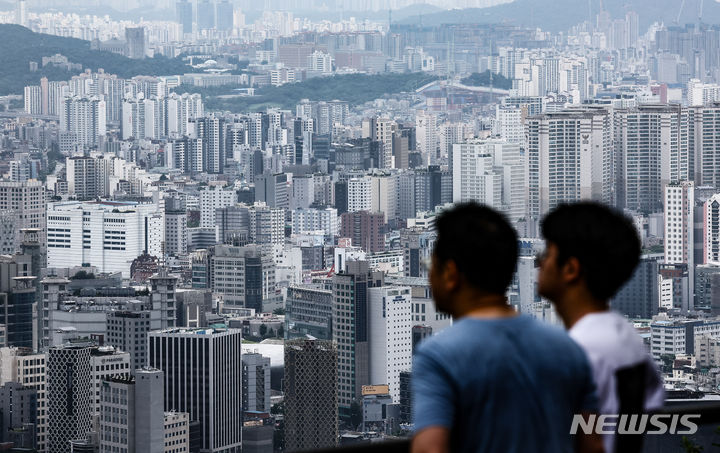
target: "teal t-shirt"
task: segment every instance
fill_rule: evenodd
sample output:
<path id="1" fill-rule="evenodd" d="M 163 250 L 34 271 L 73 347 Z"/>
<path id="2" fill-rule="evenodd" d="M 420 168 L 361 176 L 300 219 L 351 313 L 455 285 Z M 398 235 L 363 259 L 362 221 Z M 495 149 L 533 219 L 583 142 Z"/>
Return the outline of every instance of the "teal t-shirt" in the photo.
<path id="1" fill-rule="evenodd" d="M 570 452 L 574 450 L 570 430 L 574 414 L 597 410 L 597 399 L 589 362 L 581 348 L 561 329 L 545 325 L 527 316 L 493 319 L 463 318 L 450 327 L 423 342 L 419 347 L 413 361 L 412 388 L 414 428 L 416 432 L 433 425 L 451 429 L 451 452 L 551 453 Z"/>

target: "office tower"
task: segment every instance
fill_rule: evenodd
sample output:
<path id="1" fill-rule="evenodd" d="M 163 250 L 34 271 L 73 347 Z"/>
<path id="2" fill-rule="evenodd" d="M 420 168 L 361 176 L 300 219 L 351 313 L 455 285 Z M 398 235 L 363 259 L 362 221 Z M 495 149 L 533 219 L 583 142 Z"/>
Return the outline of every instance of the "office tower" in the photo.
<path id="1" fill-rule="evenodd" d="M 375 212 L 360 211 L 342 214 L 341 219 L 340 237 L 352 239 L 352 245 L 358 247 L 362 248 L 365 252 L 372 253 L 380 252 L 385 250 L 385 225 L 383 213 Z"/>
<path id="2" fill-rule="evenodd" d="M 91 363 L 91 348 L 87 345 L 69 345 L 50 348 L 47 354 L 47 396 L 48 430 L 48 453 L 67 453 L 70 449 L 70 441 L 84 438 L 91 431 L 91 414 L 93 399 L 91 395 L 92 386 Z"/>
<path id="3" fill-rule="evenodd" d="M 176 3 L 176 22 L 182 24 L 182 30 L 184 34 L 192 33 L 193 29 L 193 8 L 192 3 L 187 0 L 181 0 Z"/>
<path id="4" fill-rule="evenodd" d="M 0 293 L 0 324 L 5 325 L 5 344 L 11 347 L 34 348 L 37 343 L 36 306 L 36 290 L 32 282 L 37 278 L 33 276 L 14 276 L 10 288 L 1 288 L 5 291 Z"/>
<path id="5" fill-rule="evenodd" d="M 68 194 L 73 196 L 79 200 L 94 200 L 98 195 L 96 167 L 96 159 L 91 157 L 78 156 L 66 157 L 66 177 L 68 184 Z"/>
<path id="6" fill-rule="evenodd" d="M 0 387 L 0 442 L 13 442 L 15 447 L 20 448 L 35 449 L 37 442 L 36 432 L 37 412 L 38 408 L 37 401 L 37 390 L 16 382 L 8 382 Z"/>
<path id="7" fill-rule="evenodd" d="M 151 294 L 151 301 L 153 309 L 160 312 L 160 329 L 172 328 L 176 326 L 176 304 L 175 291 L 179 277 L 168 273 L 167 268 L 161 267 L 158 272 L 149 278 Z"/>
<path id="8" fill-rule="evenodd" d="M 147 365 L 147 334 L 151 329 L 151 312 L 145 311 L 112 311 L 107 313 L 107 336 L 106 343 L 122 351 L 128 351 L 130 355 L 130 368 L 131 372 Z"/>
<path id="9" fill-rule="evenodd" d="M 127 48 L 127 57 L 134 59 L 145 59 L 145 31 L 144 27 L 138 27 L 136 28 L 125 28 L 125 37 Z"/>
<path id="10" fill-rule="evenodd" d="M 215 5 L 208 0 L 202 0 L 197 2 L 197 27 L 198 31 L 205 30 L 214 29 L 216 25 L 215 18 Z"/>
<path id="11" fill-rule="evenodd" d="M 283 245 L 285 241 L 285 213 L 284 209 L 270 207 L 261 202 L 256 202 L 248 208 L 249 220 L 249 238 L 252 243 L 259 244 L 264 244 Z"/>
<path id="12" fill-rule="evenodd" d="M 74 139 L 74 143 L 83 148 L 88 147 L 97 147 L 101 144 L 105 137 L 106 131 L 106 108 L 105 101 L 99 97 L 87 97 L 73 96 L 64 99 L 60 112 L 60 131 L 70 133 Z"/>
<path id="13" fill-rule="evenodd" d="M 345 271 L 334 274 L 332 283 L 333 299 L 332 319 L 333 333 L 333 341 L 338 345 L 338 400 L 340 416 L 347 419 L 350 415 L 350 407 L 353 402 L 359 400 L 362 385 L 369 385 L 369 357 L 368 288 L 382 285 L 383 278 L 380 272 L 370 272 L 368 261 L 349 261 L 344 265 Z"/>
<path id="14" fill-rule="evenodd" d="M 228 207 L 235 204 L 237 196 L 236 192 L 232 189 L 228 190 L 218 186 L 212 188 L 208 188 L 200 193 L 200 226 L 204 228 L 214 228 L 216 225 L 216 210 Z"/>
<path id="15" fill-rule="evenodd" d="M 39 348 L 41 349 L 50 346 L 51 337 L 50 314 L 52 310 L 57 309 L 60 301 L 68 292 L 68 285 L 70 280 L 53 276 L 49 276 L 41 280 L 42 290 L 42 305 L 38 309 L 41 326 L 39 330 Z"/>
<path id="16" fill-rule="evenodd" d="M 130 373 L 131 369 L 129 353 L 118 350 L 111 346 L 95 346 L 95 344 L 91 344 L 90 355 L 91 385 L 91 416 L 99 416 L 101 407 L 101 388 L 104 380 L 113 375 L 120 373 Z"/>
<path id="17" fill-rule="evenodd" d="M 185 204 L 180 198 L 168 197 L 165 201 L 165 255 L 178 256 L 186 255 L 188 250 L 187 223 L 187 212 L 185 208 Z"/>
<path id="18" fill-rule="evenodd" d="M 251 245 L 240 247 L 219 245 L 214 247 L 214 254 L 210 259 L 212 286 L 214 292 L 222 295 L 223 301 L 227 306 L 239 306 L 255 309 L 258 313 L 263 311 L 263 301 L 270 299 L 275 293 L 275 265 L 271 253 L 264 251 L 261 246 Z"/>
<path id="19" fill-rule="evenodd" d="M 435 231 L 430 231 L 419 228 L 403 229 L 400 233 L 400 241 L 403 251 L 404 275 L 407 277 L 418 277 L 427 278 L 427 268 L 422 264 L 425 260 L 430 258 L 436 237 Z"/>
<path id="20" fill-rule="evenodd" d="M 409 287 L 395 286 L 384 286 L 368 289 L 369 360 L 369 382 L 373 385 L 388 384 L 389 392 L 395 402 L 399 402 L 400 394 L 400 372 L 412 369 L 412 348 L 411 295 Z"/>
<path id="21" fill-rule="evenodd" d="M 81 266 L 85 263 L 98 267 L 99 272 L 122 272 L 125 277 L 130 277 L 130 266 L 133 260 L 144 253 L 157 257 L 162 256 L 162 243 L 164 239 L 163 213 L 158 211 L 155 205 L 149 204 L 125 203 L 81 202 L 69 201 L 50 204 L 48 208 L 48 227 L 52 235 L 48 239 L 48 267 L 58 267 Z"/>
<path id="22" fill-rule="evenodd" d="M 251 241 L 250 236 L 250 209 L 244 205 L 232 205 L 222 208 L 218 208 L 215 215 L 216 239 L 216 243 L 240 246 L 245 245 Z"/>
<path id="23" fill-rule="evenodd" d="M 258 353 L 247 353 L 242 355 L 242 408 L 243 412 L 270 412 L 270 358 L 265 357 Z"/>
<path id="24" fill-rule="evenodd" d="M 319 287 L 310 287 L 306 285 L 292 286 L 287 289 L 285 322 L 286 322 L 285 330 L 287 339 L 302 338 L 309 335 L 320 340 L 332 340 L 332 291 Z"/>
<path id="25" fill-rule="evenodd" d="M 23 238 L 22 229 L 38 229 L 38 240 L 41 244 L 45 242 L 46 232 L 46 204 L 45 189 L 42 182 L 35 180 L 16 182 L 0 180 L 0 212 L 8 213 L 13 216 L 16 229 L 14 237 L 14 250 L 18 249 Z"/>
<path id="26" fill-rule="evenodd" d="M 151 368 L 137 369 L 135 374 L 118 373 L 104 379 L 100 392 L 101 406 L 99 427 L 100 453 L 125 452 L 163 452 L 165 448 L 165 416 L 164 412 L 163 371 Z"/>
<path id="27" fill-rule="evenodd" d="M 297 339 L 286 342 L 284 359 L 285 367 L 284 385 L 285 397 L 285 447 L 288 451 L 313 450 L 337 446 L 338 438 L 338 348 L 333 342 L 313 339 Z"/>
<path id="28" fill-rule="evenodd" d="M 452 202 L 452 174 L 446 171 L 441 171 L 440 166 L 428 166 L 427 169 L 416 170 L 414 176 L 414 188 L 415 212 L 429 212 L 434 211 L 436 207 Z"/>
<path id="29" fill-rule="evenodd" d="M 276 208 L 289 209 L 289 200 L 288 181 L 287 174 L 283 173 L 273 174 L 269 173 L 265 173 L 255 177 L 255 201 L 259 201 L 263 202 L 272 208 Z"/>
<path id="30" fill-rule="evenodd" d="M 42 101 L 41 86 L 26 86 L 24 89 L 24 108 L 25 112 L 31 115 L 38 115 L 42 114 Z"/>
<path id="31" fill-rule="evenodd" d="M 2 211 L 0 214 L 0 254 L 5 255 L 11 255 L 17 250 L 16 243 L 16 233 L 17 231 L 15 215 L 9 211 Z"/>
<path id="32" fill-rule="evenodd" d="M 612 174 L 611 124 L 606 110 L 584 110 L 549 113 L 530 118 L 526 121 L 528 174 L 528 215 L 533 218 L 539 218 L 559 204 L 584 199 L 591 199 L 612 204 L 614 193 Z"/>
<path id="33" fill-rule="evenodd" d="M 368 211 L 372 211 L 373 207 L 373 200 L 372 181 L 370 177 L 367 176 L 359 178 L 350 178 L 347 182 L 347 212 Z"/>
<path id="34" fill-rule="evenodd" d="M 396 172 L 392 174 L 377 174 L 370 176 L 371 184 L 371 211 L 384 213 L 384 223 L 395 222 L 398 218 L 398 188 L 399 176 Z"/>
<path id="35" fill-rule="evenodd" d="M 233 7 L 232 3 L 227 0 L 222 0 L 216 4 L 216 27 L 218 31 L 224 31 L 228 32 L 232 30 L 233 26 Z"/>
<path id="36" fill-rule="evenodd" d="M 409 169 L 409 152 L 411 148 L 415 132 L 414 128 L 400 125 L 393 134 L 392 145 L 393 150 L 392 151 L 394 158 L 394 168 L 405 169 Z"/>
<path id="37" fill-rule="evenodd" d="M 658 313 L 658 302 L 659 298 L 658 289 L 658 283 L 659 261 L 662 255 L 643 255 L 631 278 L 618 292 L 612 299 L 610 303 L 612 309 L 617 311 L 630 318 L 650 319 Z"/>
<path id="38" fill-rule="evenodd" d="M 314 179 L 313 175 L 304 175 L 302 176 L 293 177 L 292 184 L 290 185 L 289 204 L 289 210 L 303 209 L 307 209 L 315 203 L 314 196 Z"/>
<path id="39" fill-rule="evenodd" d="M 292 211 L 292 235 L 307 233 L 313 231 L 322 231 L 325 236 L 330 237 L 335 237 L 338 233 L 338 220 L 337 209 L 328 207 L 324 209 L 297 209 Z"/>
<path id="40" fill-rule="evenodd" d="M 680 108 L 674 106 L 644 105 L 634 109 L 618 110 L 614 113 L 616 154 L 615 172 L 618 180 L 617 193 L 617 206 L 645 213 L 659 212 L 662 208 L 663 191 L 666 184 L 674 181 L 689 180 L 693 169 L 692 154 L 687 152 L 687 146 L 680 146 Z"/>
<path id="41" fill-rule="evenodd" d="M 149 337 L 150 356 L 149 365 L 165 372 L 165 410 L 176 410 L 189 413 L 190 421 L 200 421 L 201 448 L 209 453 L 220 452 L 239 452 L 241 447 L 242 407 L 242 394 L 241 331 L 234 329 L 172 329 L 150 332 Z"/>
<path id="42" fill-rule="evenodd" d="M 664 265 L 682 265 L 687 266 L 688 280 L 687 292 L 683 297 L 689 301 L 689 307 L 683 309 L 692 309 L 694 290 L 694 270 L 695 266 L 694 247 L 694 211 L 695 205 L 694 184 L 690 182 L 678 182 L 665 185 L 664 210 L 664 237 L 665 241 L 664 254 Z"/>
<path id="43" fill-rule="evenodd" d="M 36 391 L 36 442 L 38 451 L 46 451 L 48 439 L 47 426 L 48 411 L 46 395 L 46 354 L 38 354 L 26 349 L 10 348 L 2 347 L 0 351 L 0 386 L 9 383 L 16 383 Z"/>

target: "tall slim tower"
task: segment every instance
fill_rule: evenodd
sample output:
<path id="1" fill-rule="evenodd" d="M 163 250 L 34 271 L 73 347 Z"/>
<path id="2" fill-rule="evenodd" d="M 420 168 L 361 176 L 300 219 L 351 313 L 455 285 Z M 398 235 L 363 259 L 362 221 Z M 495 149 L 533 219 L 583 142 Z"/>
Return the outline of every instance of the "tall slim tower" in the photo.
<path id="1" fill-rule="evenodd" d="M 49 438 L 48 453 L 67 453 L 70 449 L 70 440 L 84 439 L 91 429 L 91 410 L 92 406 L 91 391 L 91 348 L 86 345 L 50 347 L 47 357 L 47 379 L 48 427 Z"/>
<path id="2" fill-rule="evenodd" d="M 287 341 L 285 345 L 285 374 L 283 387 L 285 391 L 285 443 L 287 451 L 313 450 L 337 446 L 338 434 L 338 382 L 337 378 L 338 350 L 334 342 L 307 338 Z"/>

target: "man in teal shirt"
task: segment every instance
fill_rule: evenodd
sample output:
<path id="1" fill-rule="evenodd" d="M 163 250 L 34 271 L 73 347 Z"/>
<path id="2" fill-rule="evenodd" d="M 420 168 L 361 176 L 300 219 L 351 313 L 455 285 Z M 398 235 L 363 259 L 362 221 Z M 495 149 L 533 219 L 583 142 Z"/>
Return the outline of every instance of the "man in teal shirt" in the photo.
<path id="1" fill-rule="evenodd" d="M 453 315 L 455 323 L 420 346 L 414 358 L 412 382 L 414 435 L 412 453 L 458 452 L 557 453 L 578 451 L 602 453 L 602 442 L 597 435 L 570 436 L 573 415 L 594 412 L 598 407 L 589 363 L 582 350 L 562 330 L 544 325 L 526 316 L 519 316 L 505 298 L 505 292 L 511 282 L 518 255 L 517 235 L 503 216 L 490 208 L 473 203 L 459 205 L 439 215 L 435 224 L 437 235 L 430 274 L 430 284 L 438 310 Z"/>

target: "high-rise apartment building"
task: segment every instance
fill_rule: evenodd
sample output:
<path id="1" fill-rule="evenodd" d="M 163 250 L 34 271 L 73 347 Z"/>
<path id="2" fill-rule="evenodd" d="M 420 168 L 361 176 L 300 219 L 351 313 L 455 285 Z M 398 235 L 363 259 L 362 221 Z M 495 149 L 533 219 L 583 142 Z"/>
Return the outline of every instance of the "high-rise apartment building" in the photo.
<path id="1" fill-rule="evenodd" d="M 692 153 L 687 152 L 688 147 L 681 142 L 681 116 L 679 107 L 663 105 L 645 105 L 632 109 L 619 109 L 614 114 L 615 128 L 615 173 L 617 177 L 617 206 L 645 213 L 659 212 L 663 205 L 663 191 L 666 184 L 675 181 L 690 179 L 694 165 Z"/>
<path id="2" fill-rule="evenodd" d="M 60 131 L 72 134 L 75 143 L 82 148 L 89 147 L 98 147 L 105 138 L 106 130 L 106 105 L 104 100 L 99 97 L 87 97 L 73 96 L 64 99 L 60 113 Z"/>
<path id="3" fill-rule="evenodd" d="M 97 186 L 98 180 L 98 176 L 96 170 L 96 159 L 91 157 L 83 156 L 66 157 L 66 179 L 68 183 L 68 194 L 75 197 L 78 200 L 93 200 L 99 195 Z"/>
<path id="4" fill-rule="evenodd" d="M 695 188 L 693 182 L 678 182 L 667 184 L 664 191 L 664 237 L 665 241 L 664 254 L 664 265 L 686 265 L 688 274 L 688 292 L 684 296 L 689 302 L 691 309 L 694 292 L 694 274 L 695 264 L 694 247 L 695 243 L 694 231 Z"/>
<path id="5" fill-rule="evenodd" d="M 339 359 L 338 348 L 334 342 L 306 338 L 287 341 L 285 345 L 285 371 L 283 388 L 285 392 L 285 446 L 288 451 L 313 450 L 337 446 L 339 433 L 338 428 L 338 363 Z"/>
<path id="6" fill-rule="evenodd" d="M 199 421 L 200 425 L 201 449 L 210 453 L 238 453 L 241 447 L 242 409 L 242 394 L 241 331 L 234 329 L 171 329 L 149 332 L 149 365 L 165 372 L 165 410 L 176 410 L 189 413 L 190 421 Z"/>
<path id="7" fill-rule="evenodd" d="M 528 215 L 533 218 L 539 218 L 561 203 L 587 199 L 613 203 L 614 193 L 612 174 L 612 130 L 608 112 L 601 109 L 585 109 L 583 110 L 548 113 L 529 118 L 526 123 L 527 152 Z"/>

